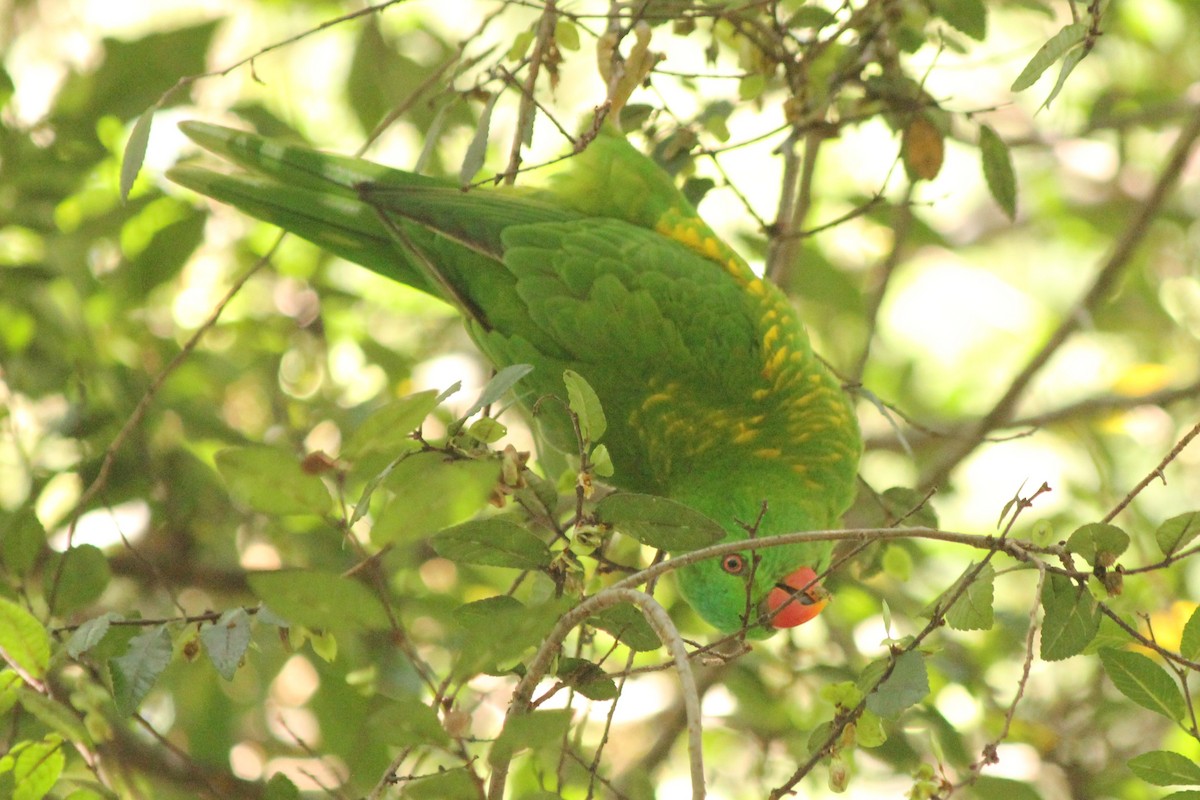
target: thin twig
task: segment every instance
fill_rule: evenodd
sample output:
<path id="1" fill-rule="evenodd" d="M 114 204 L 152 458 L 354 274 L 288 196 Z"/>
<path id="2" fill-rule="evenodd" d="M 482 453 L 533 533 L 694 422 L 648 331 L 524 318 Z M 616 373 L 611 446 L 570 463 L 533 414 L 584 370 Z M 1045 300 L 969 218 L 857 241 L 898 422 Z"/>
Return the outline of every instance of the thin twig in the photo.
<path id="1" fill-rule="evenodd" d="M 153 380 L 120 430 L 106 449 L 97 475 L 82 494 L 71 513 L 64 550 L 58 562 L 52 581 L 47 603 L 52 613 L 54 609 L 65 565 L 70 555 L 73 540 L 79 520 L 87 506 L 105 487 L 118 453 L 135 430 L 140 426 L 162 386 L 180 365 L 190 357 L 204 335 L 216 324 L 224 310 L 247 282 L 268 263 L 286 234 L 281 233 L 267 252 L 261 257 L 239 278 L 232 285 L 207 318 L 185 343 L 179 352 Z"/>
<path id="2" fill-rule="evenodd" d="M 683 699 L 679 698 L 667 709 L 647 723 L 646 728 L 657 733 L 652 745 L 642 754 L 637 762 L 632 764 L 621 774 L 616 777 L 615 782 L 618 787 L 630 786 L 636 773 L 650 774 L 664 761 L 668 758 L 679 733 L 686 728 L 687 718 Z M 709 690 L 723 680 L 729 670 L 729 661 L 702 668 L 697 677 L 697 693 L 702 700 Z M 694 660 L 698 654 L 697 650 L 689 655 Z M 671 664 L 663 664 L 664 669 Z M 637 670 L 637 672 L 644 672 L 649 670 Z"/>
<path id="3" fill-rule="evenodd" d="M 511 185 L 515 182 L 522 161 L 521 150 L 526 138 L 532 136 L 533 115 L 535 110 L 534 95 L 537 79 L 549 45 L 553 37 L 557 18 L 556 0 L 546 0 L 530 57 L 528 74 L 521 92 L 522 96 L 519 106 L 517 125 L 511 145 L 508 165 L 504 173 L 504 184 Z"/>
<path id="4" fill-rule="evenodd" d="M 1098 606 L 1100 610 L 1140 644 L 1154 651 L 1166 660 L 1200 673 L 1200 662 L 1190 660 L 1177 653 L 1164 648 L 1151 638 L 1146 636 L 1123 619 L 1104 602 L 1099 602 Z"/>
<path id="5" fill-rule="evenodd" d="M 685 645 L 668 614 L 654 598 L 627 585 L 629 578 L 584 600 L 561 618 L 527 667 L 525 674 L 517 686 L 505 718 L 505 722 L 530 711 L 533 690 L 547 673 L 563 642 L 572 630 L 588 618 L 605 609 L 625 603 L 632 603 L 640 609 L 648 622 L 671 652 L 679 677 L 688 715 L 689 746 L 693 799 L 700 800 L 705 796 L 701 739 L 702 734 L 699 699 Z M 494 764 L 488 791 L 488 800 L 503 800 L 512 756 L 501 756 Z M 642 575 L 652 570 L 643 570 Z"/>
<path id="6" fill-rule="evenodd" d="M 987 537 L 991 540 L 987 553 L 981 561 L 969 570 L 954 585 L 943 601 L 937 604 L 927 625 L 903 647 L 893 647 L 889 655 L 889 664 L 870 689 L 864 691 L 862 700 L 852 709 L 836 718 L 830 732 L 822 745 L 814 749 L 808 759 L 796 769 L 786 781 L 770 793 L 770 800 L 777 800 L 794 791 L 794 787 L 815 767 L 817 763 L 833 750 L 848 725 L 858 720 L 866 709 L 869 696 L 879 690 L 889 678 L 900 656 L 916 651 L 925 639 L 944 623 L 946 614 L 968 590 L 977 576 L 997 553 L 1002 551 L 1014 554 L 1005 546 L 1011 544 L 1007 537 L 1022 510 L 1029 508 L 1036 497 L 1050 489 L 1044 484 L 1028 498 L 1018 498 L 1017 508 L 1000 537 Z"/>
<path id="7" fill-rule="evenodd" d="M 895 206 L 892 226 L 892 244 L 887 255 L 873 271 L 871 278 L 873 284 L 870 288 L 864 315 L 867 329 L 861 353 L 850 375 L 851 382 L 860 382 L 870 354 L 878 322 L 879 313 L 894 273 L 901 262 L 901 255 L 912 227 L 913 216 L 911 206 L 915 184 L 910 181 L 906 185 L 903 201 Z"/>
<path id="8" fill-rule="evenodd" d="M 1146 476 L 1103 518 L 1102 522 L 1109 522 L 1114 518 L 1143 490 L 1156 478 L 1165 482 L 1164 470 L 1200 432 L 1200 423 L 1197 423 L 1180 439 L 1172 449 L 1147 476 Z"/>
<path id="9" fill-rule="evenodd" d="M 989 435 L 983 440 L 989 442 L 1008 441 L 1030 435 L 1038 429 L 1052 425 L 1075 421 L 1082 418 L 1148 406 L 1166 407 L 1182 400 L 1200 397 L 1200 379 L 1187 384 L 1138 395 L 1116 394 L 1096 395 L 1052 409 L 1015 418 L 995 430 L 1024 429 L 1013 435 Z M 931 439 L 965 438 L 969 435 L 968 426 L 938 429 L 920 423 L 891 403 L 881 402 L 882 407 L 899 417 L 920 435 L 906 435 L 905 441 L 915 447 L 928 446 Z M 870 437 L 866 442 L 868 450 L 883 449 L 894 450 L 903 446 L 896 435 Z"/>
<path id="10" fill-rule="evenodd" d="M 785 270 L 784 263 L 791 255 L 790 237 L 796 218 L 794 211 L 797 204 L 801 171 L 801 159 L 796 153 L 797 132 L 792 131 L 776 150 L 782 156 L 784 168 L 780 182 L 780 196 L 775 223 L 772 227 L 765 270 L 767 277 L 779 285 Z"/>
<path id="11" fill-rule="evenodd" d="M 1193 106 L 1191 116 L 1181 130 L 1161 170 L 1154 187 L 1130 220 L 1097 273 L 1090 288 L 1063 319 L 1059 326 L 1016 377 L 990 411 L 974 425 L 970 436 L 954 443 L 921 481 L 921 487 L 937 486 L 944 482 L 954 468 L 976 448 L 987 434 L 1006 423 L 1011 417 L 1019 400 L 1034 378 L 1068 339 L 1093 315 L 1130 262 L 1135 251 L 1150 231 L 1151 223 L 1178 182 L 1193 146 L 1200 135 L 1200 106 Z"/>
<path id="12" fill-rule="evenodd" d="M 212 77 L 223 77 L 237 69 L 249 65 L 253 76 L 255 60 L 273 51 L 284 48 L 311 36 L 346 22 L 380 12 L 391 6 L 396 5 L 407 0 L 387 0 L 377 5 L 368 6 L 325 21 L 298 34 L 273 43 L 262 48 L 253 54 L 220 69 L 184 76 L 164 92 L 155 103 L 154 108 L 162 108 L 178 92 L 204 79 Z M 254 75 L 255 81 L 259 79 Z"/>
<path id="13" fill-rule="evenodd" d="M 959 790 L 975 783 L 985 767 L 998 762 L 998 746 L 1007 739 L 1018 706 L 1024 695 L 1035 657 L 1034 646 L 1038 629 L 1037 619 L 1041 606 L 1041 598 L 1047 572 L 1039 562 L 1039 576 L 1030 612 L 1025 645 L 1025 655 L 1022 665 L 1022 672 L 1013 698 L 1005 714 L 1001 730 L 990 742 L 983 747 L 980 758 L 971 765 L 969 775 L 950 789 L 947 799 Z"/>

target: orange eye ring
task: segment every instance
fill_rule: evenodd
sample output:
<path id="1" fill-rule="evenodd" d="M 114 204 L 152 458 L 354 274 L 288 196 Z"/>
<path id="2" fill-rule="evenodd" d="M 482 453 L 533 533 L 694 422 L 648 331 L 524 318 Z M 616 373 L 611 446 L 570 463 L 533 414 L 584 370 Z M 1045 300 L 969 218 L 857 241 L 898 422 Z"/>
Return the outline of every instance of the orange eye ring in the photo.
<path id="1" fill-rule="evenodd" d="M 722 560 L 721 565 L 722 569 L 727 573 L 731 575 L 741 575 L 744 571 L 746 567 L 746 561 L 745 557 L 737 553 L 727 554 Z"/>

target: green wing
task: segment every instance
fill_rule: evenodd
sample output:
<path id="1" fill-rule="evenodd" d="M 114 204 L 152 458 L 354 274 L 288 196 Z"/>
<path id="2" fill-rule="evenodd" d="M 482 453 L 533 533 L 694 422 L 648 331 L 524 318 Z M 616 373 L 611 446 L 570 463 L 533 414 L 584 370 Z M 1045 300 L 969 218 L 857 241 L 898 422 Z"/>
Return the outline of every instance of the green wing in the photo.
<path id="1" fill-rule="evenodd" d="M 199 122 L 184 122 L 179 127 L 188 137 L 206 149 L 246 169 L 247 173 L 225 174 L 186 164 L 174 167 L 167 175 L 172 181 L 236 207 L 250 215 L 295 233 L 342 258 L 358 263 L 382 275 L 430 292 L 426 278 L 413 266 L 375 212 L 358 197 L 355 186 L 373 182 L 409 185 L 442 185 L 439 181 L 361 160 L 316 152 L 305 148 L 279 143 L 259 136 Z"/>
<path id="2" fill-rule="evenodd" d="M 562 394 L 561 375 L 566 367 L 580 372 L 599 393 L 613 423 L 606 438 L 621 485 L 643 491 L 665 492 L 671 445 L 665 441 L 648 448 L 645 433 L 630 425 L 648 398 L 671 384 L 699 386 L 717 408 L 728 408 L 755 373 L 755 330 L 747 295 L 715 263 L 682 244 L 635 223 L 609 217 L 591 217 L 565 203 L 556 207 L 537 194 L 494 191 L 463 192 L 453 185 L 354 159 L 327 155 L 204 124 L 186 123 L 183 129 L 194 140 L 255 174 L 220 174 L 186 165 L 170 172 L 173 180 L 295 233 L 343 257 L 456 304 L 469 320 L 469 330 L 481 349 L 498 366 L 531 362 L 535 374 L 524 382 L 524 399 L 529 403 L 546 394 Z M 547 434 L 558 447 L 575 449 L 566 417 L 551 414 Z"/>
<path id="3" fill-rule="evenodd" d="M 347 259 L 442 298 L 462 310 L 473 339 L 497 367 L 527 362 L 536 368 L 519 386 L 527 408 L 542 396 L 562 393 L 561 375 L 567 367 L 581 373 L 599 394 L 610 423 L 606 438 L 620 487 L 675 497 L 723 522 L 732 537 L 743 537 L 766 499 L 771 505 L 758 534 L 832 525 L 852 496 L 859 448 L 857 426 L 837 383 L 815 357 L 788 301 L 713 234 L 660 170 L 619 137 L 606 132 L 543 191 L 490 190 L 466 192 L 446 183 L 354 159 L 323 154 L 212 126 L 189 123 L 183 129 L 191 138 L 253 173 L 225 175 L 183 166 L 170 173 L 174 180 L 285 228 Z M 763 551 L 751 585 L 708 562 L 681 572 L 681 587 L 704 617 L 722 629 L 738 628 L 748 601 L 754 606 L 798 564 L 819 565 L 827 559 L 827 545 L 811 545 Z M 565 414 L 548 404 L 538 419 L 546 438 L 562 449 L 574 450 L 573 433 Z"/>

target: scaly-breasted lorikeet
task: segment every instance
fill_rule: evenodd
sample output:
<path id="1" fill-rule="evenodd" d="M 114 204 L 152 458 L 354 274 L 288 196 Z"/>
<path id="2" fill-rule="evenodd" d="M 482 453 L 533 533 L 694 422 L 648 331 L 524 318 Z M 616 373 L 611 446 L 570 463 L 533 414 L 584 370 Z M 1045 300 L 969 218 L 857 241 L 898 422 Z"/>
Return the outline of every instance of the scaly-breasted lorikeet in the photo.
<path id="1" fill-rule="evenodd" d="M 470 336 L 494 365 L 533 364 L 517 393 L 527 409 L 540 397 L 560 393 L 565 369 L 580 373 L 597 392 L 609 423 L 605 439 L 614 468 L 615 487 L 676 499 L 721 523 L 729 537 L 742 538 L 767 504 L 756 535 L 831 528 L 852 500 L 861 442 L 856 420 L 839 384 L 813 353 L 797 314 L 781 291 L 761 278 L 704 223 L 667 174 L 615 132 L 606 129 L 542 189 L 494 189 L 466 192 L 445 181 L 263 139 L 254 135 L 199 123 L 184 123 L 183 130 L 191 139 L 249 171 L 230 176 L 191 166 L 175 167 L 171 179 L 308 239 L 328 251 L 451 303 L 463 313 Z M 830 561 L 829 543 L 807 543 L 758 551 L 754 565 L 749 552 L 687 566 L 678 573 L 680 592 L 702 617 L 723 632 L 748 627 L 757 635 L 810 620 L 826 602 L 824 591 L 807 585 Z M 565 414 L 541 414 L 538 420 L 544 439 L 570 453 L 578 448 Z"/>

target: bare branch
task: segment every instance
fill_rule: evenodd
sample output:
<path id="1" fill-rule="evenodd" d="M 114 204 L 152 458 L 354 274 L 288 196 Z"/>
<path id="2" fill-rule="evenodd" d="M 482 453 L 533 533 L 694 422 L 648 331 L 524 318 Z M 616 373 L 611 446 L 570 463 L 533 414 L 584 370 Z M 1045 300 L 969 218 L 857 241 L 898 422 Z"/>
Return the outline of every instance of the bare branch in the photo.
<path id="1" fill-rule="evenodd" d="M 1115 243 L 1088 290 L 1064 318 L 1042 347 L 1018 374 L 990 411 L 979 420 L 964 439 L 956 440 L 920 481 L 922 487 L 941 485 L 957 465 L 980 445 L 986 435 L 1010 420 L 1020 399 L 1035 377 L 1046 365 L 1063 344 L 1085 323 L 1108 296 L 1116 281 L 1130 262 L 1135 251 L 1150 231 L 1150 224 L 1177 183 L 1193 147 L 1200 134 L 1200 106 L 1193 106 L 1191 117 L 1186 121 L 1167 158 L 1152 189 Z"/>
<path id="2" fill-rule="evenodd" d="M 1164 470 L 1200 432 L 1200 423 L 1196 423 L 1149 474 L 1144 478 L 1101 520 L 1109 523 L 1122 510 L 1143 490 L 1156 478 L 1165 482 Z"/>
<path id="3" fill-rule="evenodd" d="M 529 664 L 526 673 L 517 686 L 505 718 L 505 722 L 530 710 L 533 691 L 548 671 L 563 642 L 572 630 L 586 619 L 603 610 L 627 602 L 636 605 L 671 652 L 679 676 L 687 710 L 693 799 L 701 800 L 705 797 L 699 698 L 684 643 L 665 609 L 650 595 L 621 584 L 628 583 L 627 579 L 586 599 L 561 618 Z M 494 763 L 488 794 L 488 800 L 503 800 L 511 756 L 504 756 Z"/>
<path id="4" fill-rule="evenodd" d="M 149 410 L 152 403 L 170 375 L 188 359 L 206 333 L 213 328 L 228 305 L 252 276 L 256 274 L 270 261 L 286 234 L 281 233 L 265 255 L 260 258 L 239 278 L 235 281 L 207 318 L 188 339 L 180 350 L 153 380 L 120 430 L 106 449 L 97 475 L 82 494 L 71 513 L 63 555 L 58 561 L 48 595 L 48 607 L 54 611 L 65 564 L 70 556 L 72 544 L 79 520 L 86 508 L 104 490 L 118 453 L 135 430 L 139 427 Z"/>

